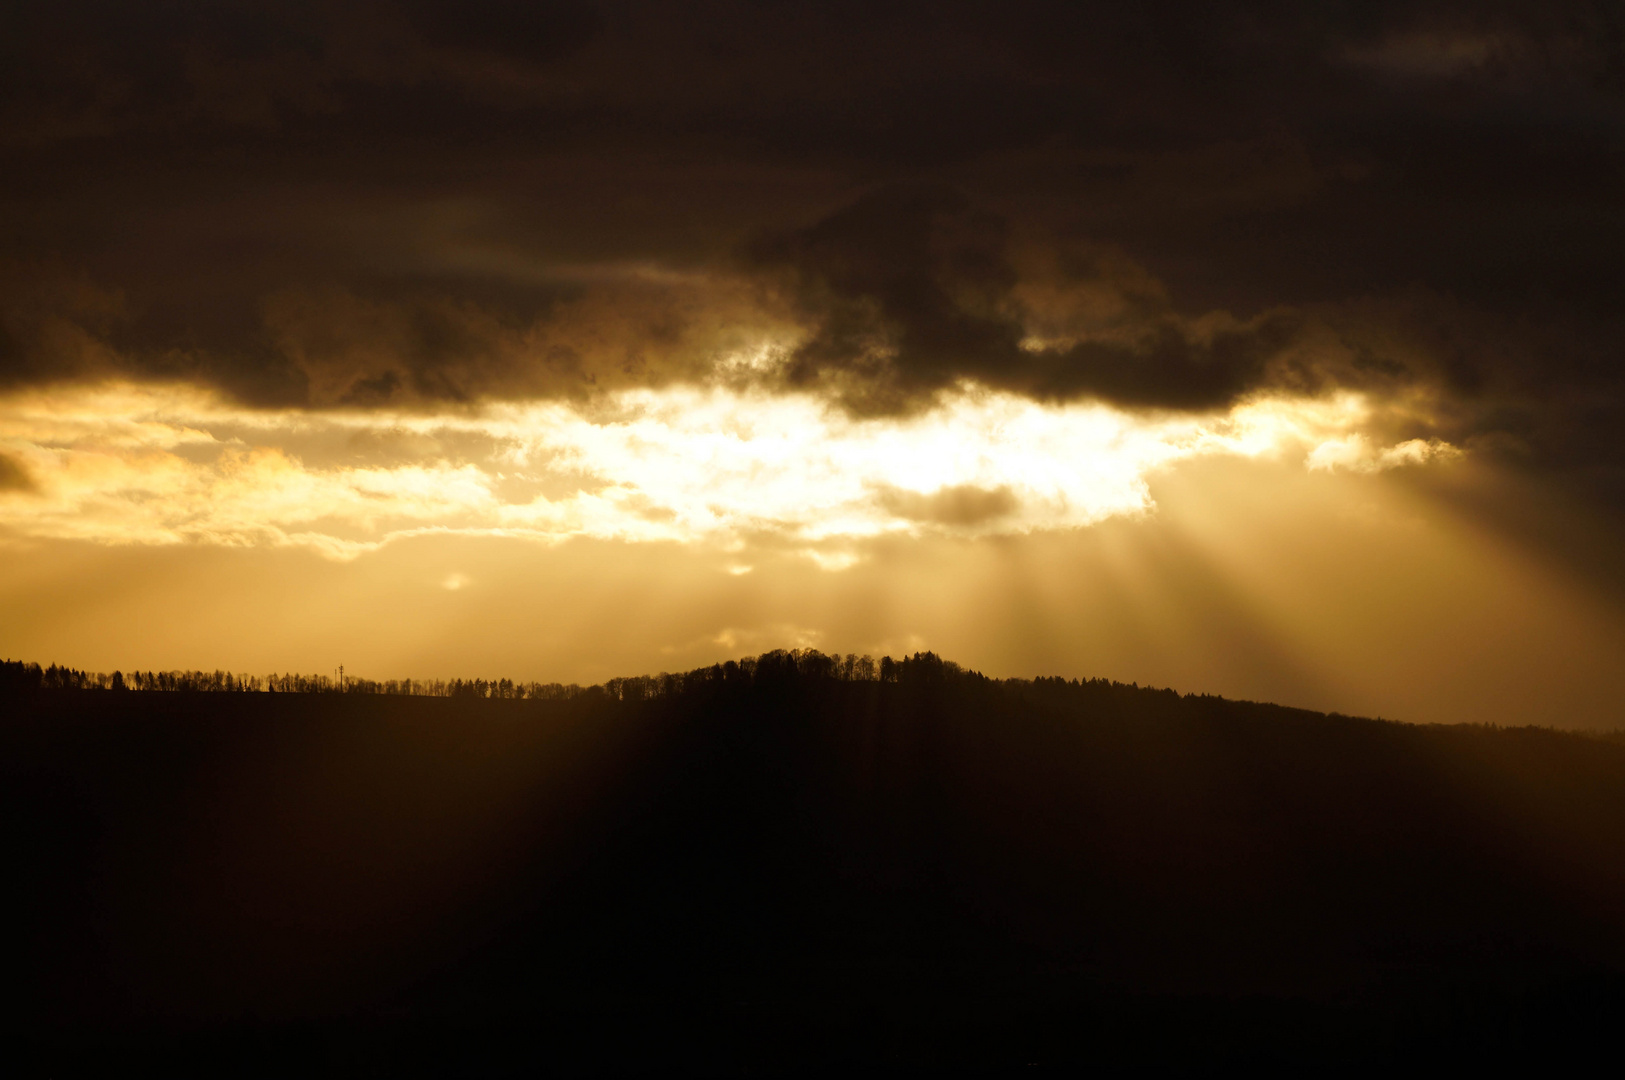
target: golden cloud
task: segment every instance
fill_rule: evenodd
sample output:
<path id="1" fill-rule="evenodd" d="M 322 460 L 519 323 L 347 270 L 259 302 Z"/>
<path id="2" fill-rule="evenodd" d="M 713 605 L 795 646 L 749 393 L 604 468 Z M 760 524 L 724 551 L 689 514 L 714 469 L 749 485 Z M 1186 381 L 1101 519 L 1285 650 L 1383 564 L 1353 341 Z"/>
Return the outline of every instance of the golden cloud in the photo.
<path id="1" fill-rule="evenodd" d="M 1369 435 L 1375 407 L 1357 394 L 1312 398 L 1259 397 L 1213 415 L 1143 415 L 1095 403 L 1047 404 L 963 382 L 927 410 L 904 417 L 852 417 L 814 396 L 721 387 L 624 390 L 591 402 L 493 403 L 452 412 L 252 410 L 195 387 L 113 384 L 21 392 L 0 401 L 0 449 L 32 486 L 0 504 L 0 523 L 14 535 L 131 544 L 305 545 L 337 557 L 351 557 L 403 536 L 435 531 L 506 535 L 553 542 L 572 537 L 714 545 L 729 551 L 756 544 L 804 550 L 826 568 L 851 565 L 842 545 L 886 535 L 984 536 L 1077 528 L 1154 509 L 1146 477 L 1198 456 L 1302 454 L 1308 468 L 1373 472 L 1457 454 L 1447 443 L 1412 440 L 1385 447 Z"/>

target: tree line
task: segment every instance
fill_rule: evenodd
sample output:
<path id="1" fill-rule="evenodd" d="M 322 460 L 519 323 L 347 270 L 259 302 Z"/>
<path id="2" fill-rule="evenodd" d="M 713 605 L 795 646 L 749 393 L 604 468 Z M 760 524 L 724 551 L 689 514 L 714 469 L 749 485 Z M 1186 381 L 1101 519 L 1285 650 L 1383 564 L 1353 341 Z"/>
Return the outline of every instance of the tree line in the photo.
<path id="1" fill-rule="evenodd" d="M 552 683 L 517 683 L 510 679 L 385 680 L 292 673 L 256 675 L 223 671 L 138 671 L 90 672 L 69 667 L 7 660 L 0 661 L 0 694 L 26 694 L 62 691 L 231 692 L 272 693 L 394 695 L 406 696 L 555 699 L 569 698 L 585 692 L 581 686 Z"/>
<path id="2" fill-rule="evenodd" d="M 387 680 L 289 673 L 260 676 L 222 671 L 140 671 L 103 673 L 13 660 L 0 661 L 0 695 L 20 695 L 62 691 L 346 694 L 559 701 L 591 696 L 626 702 L 650 701 L 694 694 L 718 687 L 806 682 L 946 683 L 967 681 L 1025 687 L 1035 690 L 1086 687 L 1140 691 L 1138 684 L 1123 684 L 1104 679 L 1072 680 L 1053 678 L 994 680 L 926 651 L 899 658 L 828 654 L 812 649 L 774 650 L 685 672 L 613 678 L 597 686 L 517 681 L 509 679 Z"/>

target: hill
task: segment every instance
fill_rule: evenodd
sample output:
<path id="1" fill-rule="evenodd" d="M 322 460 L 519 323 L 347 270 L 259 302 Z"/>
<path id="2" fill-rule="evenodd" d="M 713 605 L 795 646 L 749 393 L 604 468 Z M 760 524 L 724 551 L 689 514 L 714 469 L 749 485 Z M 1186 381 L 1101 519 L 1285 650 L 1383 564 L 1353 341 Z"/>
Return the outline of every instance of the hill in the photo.
<path id="1" fill-rule="evenodd" d="M 1625 991 L 1625 746 L 1552 730 L 1413 726 L 1092 681 L 991 681 L 925 654 L 866 670 L 814 653 L 776 654 L 698 672 L 531 695 L 55 690 L 13 678 L 0 724 L 0 804 L 18 938 L 10 982 L 26 991 L 9 1016 L 13 1046 L 55 1075 L 141 1061 L 204 1072 L 480 1071 L 512 1066 L 779 1071 L 882 1064 L 899 1069 L 1071 1067 L 1078 1064 L 1350 1063 L 1531 1059 L 1545 1064 L 1602 1043 Z"/>

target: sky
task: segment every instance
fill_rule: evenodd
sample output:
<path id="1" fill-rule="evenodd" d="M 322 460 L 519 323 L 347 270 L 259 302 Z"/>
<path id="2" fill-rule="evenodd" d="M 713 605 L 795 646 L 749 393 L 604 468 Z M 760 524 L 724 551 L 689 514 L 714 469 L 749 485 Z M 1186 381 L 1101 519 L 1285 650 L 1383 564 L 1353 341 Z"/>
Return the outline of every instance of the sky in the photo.
<path id="1" fill-rule="evenodd" d="M 190 668 L 591 682 L 784 648 L 894 655 L 928 648 L 991 675 L 1098 677 L 1405 720 L 1625 728 L 1625 18 L 1606 3 L 557 3 L 18 3 L 0 10 L 0 655 L 100 670 Z"/>

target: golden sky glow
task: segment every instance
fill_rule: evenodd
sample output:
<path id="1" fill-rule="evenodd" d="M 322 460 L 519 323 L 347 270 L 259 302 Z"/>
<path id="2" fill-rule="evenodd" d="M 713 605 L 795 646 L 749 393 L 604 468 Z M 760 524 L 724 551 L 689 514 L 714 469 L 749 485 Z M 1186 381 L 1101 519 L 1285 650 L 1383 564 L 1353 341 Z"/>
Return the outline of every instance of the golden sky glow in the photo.
<path id="1" fill-rule="evenodd" d="M 550 542 L 571 538 L 699 543 L 741 552 L 760 544 L 800 550 L 828 568 L 850 563 L 849 543 L 886 535 L 990 536 L 1073 529 L 1153 509 L 1147 477 L 1183 461 L 1209 456 L 1296 456 L 1311 470 L 1379 471 L 1454 456 L 1449 444 L 1412 440 L 1386 447 L 1363 432 L 1372 409 L 1350 392 L 1325 400 L 1261 398 L 1211 416 L 1142 417 L 1094 403 L 1050 406 L 966 384 L 922 413 L 901 418 L 853 419 L 812 396 L 685 388 L 624 391 L 592 403 L 493 404 L 454 413 L 264 411 L 233 407 L 196 388 L 115 385 L 26 392 L 0 401 L 0 447 L 30 475 L 33 491 L 15 493 L 0 508 L 0 521 L 13 535 L 113 543 L 305 546 L 335 557 L 353 557 L 395 539 L 430 531 L 512 536 Z"/>
<path id="2" fill-rule="evenodd" d="M 99 670 L 223 667 L 257 672 L 346 668 L 369 677 L 485 677 L 594 682 L 628 672 L 679 670 L 781 646 L 894 655 L 928 647 L 991 674 L 1095 676 L 1398 719 L 1617 727 L 1625 679 L 1625 624 L 1617 604 L 1588 581 L 1455 509 L 1437 493 L 1481 488 L 1534 514 L 1546 506 L 1468 459 L 1377 474 L 1306 469 L 1300 459 L 1208 455 L 1153 472 L 1147 485 L 1156 509 L 1076 529 L 981 537 L 889 534 L 847 544 L 850 562 L 831 570 L 793 548 L 577 538 L 550 544 L 497 534 L 420 531 L 349 559 L 334 559 L 317 547 L 138 544 L 11 538 L 0 567 L 0 654 L 40 656 Z"/>
<path id="3" fill-rule="evenodd" d="M 436 412 L 247 410 L 198 389 L 109 384 L 14 393 L 0 402 L 0 451 L 24 470 L 26 486 L 0 494 L 0 652 L 97 668 L 348 669 L 374 677 L 488 675 L 588 683 L 628 672 L 681 669 L 779 646 L 894 654 L 929 648 L 996 675 L 1090 675 L 1404 719 L 1615 726 L 1625 683 L 1625 625 L 1616 602 L 1581 574 L 1462 511 L 1477 492 L 1576 535 L 1585 528 L 1449 444 L 1381 437 L 1426 403 L 1376 405 L 1351 393 L 1312 399 L 1260 396 L 1220 415 L 1139 414 L 1092 404 L 1053 406 L 966 386 L 923 413 L 857 420 L 811 396 L 755 394 L 722 388 L 625 391 L 591 403 L 497 404 Z"/>

